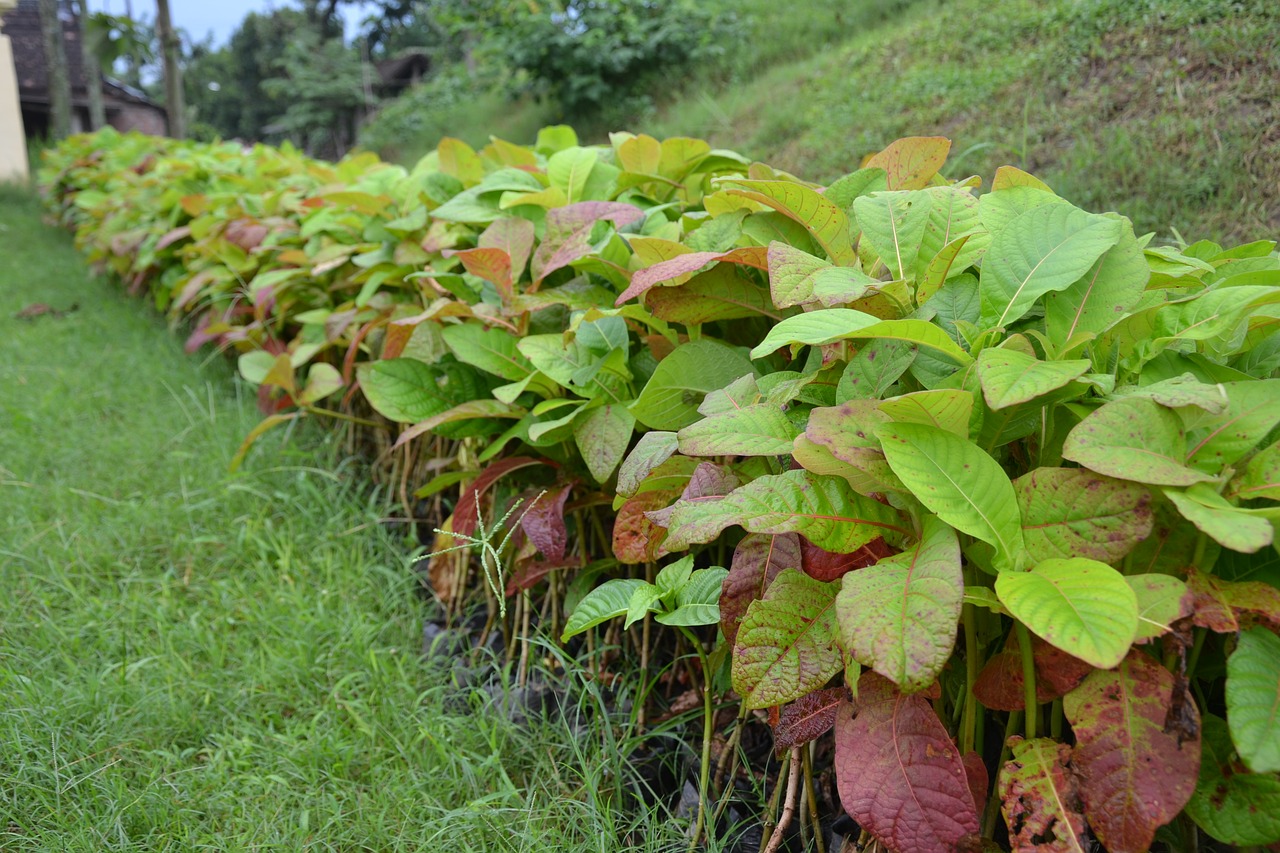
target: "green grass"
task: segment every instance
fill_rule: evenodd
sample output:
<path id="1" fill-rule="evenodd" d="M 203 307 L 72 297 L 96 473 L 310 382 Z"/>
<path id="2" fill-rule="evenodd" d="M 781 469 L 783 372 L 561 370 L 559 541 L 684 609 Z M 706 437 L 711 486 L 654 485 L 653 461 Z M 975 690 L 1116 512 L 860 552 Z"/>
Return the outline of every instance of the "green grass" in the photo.
<path id="1" fill-rule="evenodd" d="M 1015 164 L 1035 172 L 1061 194 L 1089 210 L 1120 210 L 1142 231 L 1234 242 L 1265 238 L 1280 229 L 1280 6 L 1266 0 L 913 0 L 866 0 L 840 7 L 814 0 L 781 4 L 750 0 L 734 7 L 755 26 L 746 39 L 728 46 L 725 67 L 680 71 L 653 93 L 657 109 L 629 121 L 630 129 L 661 136 L 699 136 L 815 181 L 827 182 L 857 168 L 862 159 L 903 135 L 945 135 L 953 140 L 951 174 L 991 176 L 998 165 Z M 545 105 L 505 104 L 491 97 L 464 114 L 451 114 L 438 131 L 478 142 L 551 116 Z M 426 133 L 392 153 L 410 160 L 431 147 L 438 133 Z M 583 121 L 587 137 L 602 142 L 608 129 Z"/>
<path id="2" fill-rule="evenodd" d="M 240 473 L 228 474 L 228 460 L 258 415 L 221 358 L 201 364 L 138 302 L 87 276 L 65 235 L 39 225 L 37 203 L 22 191 L 0 187 L 0 765 L 0 851 L 204 850 L 419 850 L 434 845 L 477 850 L 678 850 L 680 826 L 652 808 L 627 816 L 612 807 L 622 786 L 632 785 L 627 719 L 597 710 L 585 730 L 570 724 L 600 704 L 591 684 L 566 678 L 567 716 L 523 730 L 493 709 L 484 691 L 455 685 L 447 660 L 425 661 L 420 654 L 423 621 L 433 612 L 417 593 L 403 541 L 378 522 L 384 506 L 315 431 L 267 436 Z M 14 312 L 35 301 L 79 309 L 61 318 L 13 319 Z"/>

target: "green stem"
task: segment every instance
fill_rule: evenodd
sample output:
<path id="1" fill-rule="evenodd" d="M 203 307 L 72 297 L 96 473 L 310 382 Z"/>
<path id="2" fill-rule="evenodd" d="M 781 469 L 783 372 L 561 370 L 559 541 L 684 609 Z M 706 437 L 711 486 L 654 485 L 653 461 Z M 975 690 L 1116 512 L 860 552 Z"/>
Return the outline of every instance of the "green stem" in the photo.
<path id="1" fill-rule="evenodd" d="M 328 417 L 359 425 L 366 426 L 382 430 L 388 430 L 392 428 L 387 424 L 361 418 L 332 410 L 314 406 L 305 405 L 300 407 L 304 411 L 310 414 Z"/>
<path id="2" fill-rule="evenodd" d="M 1015 622 L 1015 628 L 1021 654 L 1024 685 L 1025 731 L 1026 739 L 1031 740 L 1036 738 L 1036 727 L 1038 712 L 1034 660 L 1029 631 L 1021 622 Z"/>
<path id="3" fill-rule="evenodd" d="M 711 680 L 712 676 L 707 655 L 700 640 L 689 628 L 680 626 L 680 630 L 695 649 L 701 663 L 704 698 L 704 725 L 699 785 L 699 799 L 695 827 L 689 847 L 690 851 L 696 849 L 704 828 L 706 813 L 706 805 L 710 776 L 711 750 L 714 722 L 714 706 Z"/>
<path id="4" fill-rule="evenodd" d="M 1187 661 L 1186 670 L 1186 677 L 1189 682 L 1192 679 L 1202 650 L 1208 633 L 1206 629 L 1196 628 L 1193 646 Z"/>
<path id="5" fill-rule="evenodd" d="M 962 611 L 962 620 L 965 648 L 966 682 L 963 714 L 961 723 L 960 738 L 961 753 L 965 754 L 974 750 L 978 711 L 978 703 L 972 691 L 978 675 L 978 652 L 977 631 L 975 622 L 976 618 L 973 604 L 964 604 Z"/>

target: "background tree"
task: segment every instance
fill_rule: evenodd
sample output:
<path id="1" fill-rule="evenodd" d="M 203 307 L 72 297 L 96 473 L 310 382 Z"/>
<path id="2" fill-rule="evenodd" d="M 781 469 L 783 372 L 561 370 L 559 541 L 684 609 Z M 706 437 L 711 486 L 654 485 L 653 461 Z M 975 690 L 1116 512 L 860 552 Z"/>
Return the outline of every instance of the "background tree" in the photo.
<path id="1" fill-rule="evenodd" d="M 55 139 L 62 139 L 71 133 L 71 91 L 68 66 L 58 0 L 39 0 L 38 9 L 43 40 L 50 101 L 50 136 Z"/>
<path id="2" fill-rule="evenodd" d="M 286 136 L 314 156 L 337 158 L 345 153 L 354 140 L 357 120 L 372 103 L 369 75 L 372 71 L 362 62 L 358 52 L 345 46 L 341 40 L 327 40 L 317 31 L 305 28 L 294 34 L 277 65 L 279 75 L 264 81 L 262 88 L 269 95 L 288 104 L 283 114 L 263 131 Z"/>
<path id="3" fill-rule="evenodd" d="M 163 76 L 169 135 L 176 138 L 183 138 L 185 134 L 185 111 L 180 61 L 181 44 L 178 35 L 173 29 L 168 0 L 157 0 L 157 20 L 156 25 L 163 61 Z"/>
<path id="4" fill-rule="evenodd" d="M 103 82 L 101 60 L 94 50 L 94 45 L 89 33 L 89 18 L 86 0 L 75 0 L 77 24 L 79 29 L 83 71 L 87 88 L 90 130 L 97 130 L 106 124 L 105 110 L 102 89 Z"/>

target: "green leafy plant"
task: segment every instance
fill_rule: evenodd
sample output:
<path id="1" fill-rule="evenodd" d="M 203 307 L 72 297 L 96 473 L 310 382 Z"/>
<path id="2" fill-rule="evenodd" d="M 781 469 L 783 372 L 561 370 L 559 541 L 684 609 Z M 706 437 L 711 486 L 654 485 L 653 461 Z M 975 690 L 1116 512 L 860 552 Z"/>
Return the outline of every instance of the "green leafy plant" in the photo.
<path id="1" fill-rule="evenodd" d="M 991 846 L 1001 816 L 1012 849 L 1188 849 L 1201 834 L 1238 846 L 1275 843 L 1280 773 L 1276 720 L 1280 566 L 1274 531 L 1280 508 L 1280 261 L 1270 240 L 1229 248 L 1207 241 L 1161 245 L 1117 214 L 1082 211 L 1025 171 L 1001 167 L 989 185 L 942 176 L 950 144 L 942 138 L 902 139 L 825 188 L 694 140 L 615 134 L 606 146 L 583 146 L 568 128 L 547 128 L 531 148 L 495 141 L 480 151 L 450 139 L 410 171 L 358 156 L 333 166 L 265 148 L 254 152 L 102 135 L 71 140 L 51 154 L 43 179 L 53 208 L 93 257 L 177 317 L 195 317 L 194 345 L 209 341 L 235 352 L 272 425 L 303 416 L 330 418 L 371 448 L 375 474 L 396 487 L 408 517 L 434 512 L 442 538 L 508 539 L 506 596 L 519 596 L 506 624 L 526 637 L 536 589 L 554 634 L 613 637 L 641 618 L 678 628 L 703 662 L 704 746 L 698 835 L 706 821 L 714 693 L 733 701 L 768 716 L 791 769 L 783 816 L 814 783 L 809 743 L 834 729 L 834 771 L 844 809 L 885 847 L 905 853 Z M 427 569 L 442 599 L 465 598 L 467 572 L 439 557 Z M 476 533 L 484 508 L 525 500 L 523 516 Z M 711 661 L 730 657 L 727 680 Z"/>

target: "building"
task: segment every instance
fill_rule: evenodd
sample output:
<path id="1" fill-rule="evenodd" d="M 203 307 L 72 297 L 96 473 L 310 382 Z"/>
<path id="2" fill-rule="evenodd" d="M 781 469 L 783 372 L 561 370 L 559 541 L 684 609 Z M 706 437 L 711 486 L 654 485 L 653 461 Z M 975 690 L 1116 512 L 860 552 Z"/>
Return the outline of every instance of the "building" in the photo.
<path id="1" fill-rule="evenodd" d="M 18 95 L 18 87 L 9 39 L 0 30 L 0 182 L 13 180 L 22 181 L 28 177 L 28 166 L 24 131 Z M 14 6 L 16 0 L 0 0 L 0 18 Z"/>
<path id="2" fill-rule="evenodd" d="M 48 82 L 37 0 L 19 0 L 11 11 L 1 11 L 0 30 L 10 40 L 17 81 L 22 121 L 28 138 L 38 138 L 48 135 L 50 120 L 50 105 Z M 133 130 L 162 136 L 166 130 L 166 113 L 164 107 L 151 99 L 145 93 L 105 78 L 102 83 L 107 123 L 121 131 Z M 72 133 L 89 130 L 87 79 L 83 63 L 78 22 L 68 13 L 64 13 L 62 24 L 71 87 Z M 1 10 L 6 0 L 0 0 Z"/>

